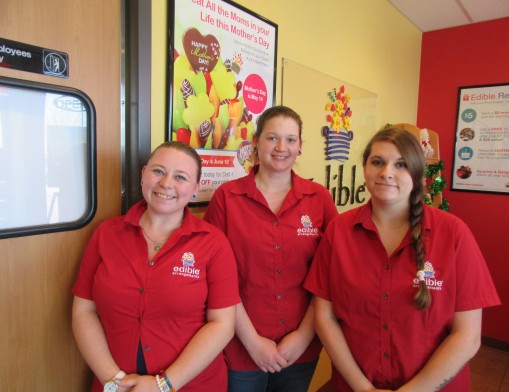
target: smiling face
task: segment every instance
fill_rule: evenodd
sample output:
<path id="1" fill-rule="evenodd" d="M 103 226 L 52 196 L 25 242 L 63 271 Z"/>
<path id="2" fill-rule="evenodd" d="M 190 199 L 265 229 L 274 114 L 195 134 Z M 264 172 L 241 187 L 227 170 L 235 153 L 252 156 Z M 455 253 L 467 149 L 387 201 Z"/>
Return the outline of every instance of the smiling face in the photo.
<path id="1" fill-rule="evenodd" d="M 299 125 L 296 120 L 290 117 L 280 115 L 271 118 L 266 121 L 259 136 L 255 136 L 254 143 L 256 147 L 261 169 L 273 172 L 281 172 L 290 171 L 302 146 L 302 142 L 300 138 L 300 130 Z"/>
<path id="2" fill-rule="evenodd" d="M 165 214 L 170 214 L 176 212 L 182 212 L 184 208 L 189 202 L 198 190 L 198 166 L 194 158 L 185 152 L 169 147 L 171 148 L 160 148 L 155 151 L 142 171 L 142 192 L 150 210 L 156 213 Z"/>
<path id="3" fill-rule="evenodd" d="M 403 207 L 408 207 L 410 194 L 413 188 L 413 181 L 405 160 L 396 146 L 389 142 L 379 141 L 372 144 L 370 153 L 364 165 L 364 175 L 367 187 L 374 202 L 399 204 Z"/>

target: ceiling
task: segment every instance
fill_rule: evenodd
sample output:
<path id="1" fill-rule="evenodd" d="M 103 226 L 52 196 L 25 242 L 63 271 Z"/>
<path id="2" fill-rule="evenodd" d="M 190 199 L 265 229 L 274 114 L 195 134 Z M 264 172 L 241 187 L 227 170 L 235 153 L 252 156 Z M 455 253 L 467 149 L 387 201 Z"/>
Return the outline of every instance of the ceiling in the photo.
<path id="1" fill-rule="evenodd" d="M 507 17 L 509 17 L 509 0 L 388 0 L 391 4 L 410 20 L 418 29 L 424 32 L 465 25 Z"/>

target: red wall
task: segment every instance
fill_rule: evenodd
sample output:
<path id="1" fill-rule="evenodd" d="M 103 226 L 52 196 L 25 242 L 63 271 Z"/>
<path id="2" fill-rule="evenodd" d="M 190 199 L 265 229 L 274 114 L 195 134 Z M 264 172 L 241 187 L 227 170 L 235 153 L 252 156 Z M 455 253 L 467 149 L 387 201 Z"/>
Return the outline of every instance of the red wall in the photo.
<path id="1" fill-rule="evenodd" d="M 429 128 L 439 133 L 440 155 L 445 164 L 444 175 L 449 182 L 452 177 L 453 151 L 454 147 L 457 110 L 458 87 L 502 83 L 509 83 L 509 17 L 493 21 L 423 33 L 417 125 L 421 128 Z M 443 194 L 450 203 L 450 211 L 466 222 L 473 232 L 486 259 L 503 305 L 486 309 L 484 313 L 483 335 L 498 340 L 509 342 L 509 194 L 499 194 L 475 192 L 452 191 L 449 184 Z"/>

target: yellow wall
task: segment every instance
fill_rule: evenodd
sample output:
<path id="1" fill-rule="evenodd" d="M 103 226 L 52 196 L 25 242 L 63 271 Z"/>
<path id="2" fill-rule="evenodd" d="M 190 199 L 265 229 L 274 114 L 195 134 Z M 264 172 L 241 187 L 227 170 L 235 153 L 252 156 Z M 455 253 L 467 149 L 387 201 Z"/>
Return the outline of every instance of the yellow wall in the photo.
<path id="1" fill-rule="evenodd" d="M 304 0 L 279 0 L 275 1 L 237 0 L 239 4 L 278 24 L 277 103 L 281 97 L 281 58 L 287 58 L 316 70 L 363 88 L 378 95 L 377 106 L 378 125 L 401 122 L 415 123 L 416 119 L 422 33 L 385 0 L 318 0 L 311 3 Z M 161 134 L 152 140 L 154 144 L 163 140 L 165 121 L 164 111 L 166 79 L 166 33 L 167 0 L 153 0 L 153 43 L 153 109 L 152 118 L 154 133 Z"/>
<path id="2" fill-rule="evenodd" d="M 286 58 L 318 71 L 377 94 L 376 111 L 377 130 L 387 123 L 416 122 L 422 33 L 385 0 L 318 0 L 311 2 L 304 0 L 236 0 L 239 4 L 272 21 L 278 25 L 278 52 L 276 102 L 281 103 L 281 78 L 282 58 Z M 167 36 L 167 0 L 153 0 L 153 77 L 152 108 L 152 145 L 156 146 L 164 140 Z M 329 379 L 330 369 L 326 356 L 322 357 L 310 390 L 315 391 Z M 304 153 L 300 159 L 300 164 L 323 172 L 323 163 L 306 154 L 304 145 Z"/>
<path id="3" fill-rule="evenodd" d="M 168 0 L 152 0 L 152 23 L 153 27 L 152 32 L 152 74 L 153 72 L 152 80 L 151 105 L 152 109 L 151 118 L 151 126 L 152 130 L 151 137 L 151 141 L 152 149 L 165 141 L 166 117 L 166 91 L 167 81 L 166 77 L 167 71 L 167 35 L 168 37 L 167 29 L 168 23 L 167 18 Z"/>

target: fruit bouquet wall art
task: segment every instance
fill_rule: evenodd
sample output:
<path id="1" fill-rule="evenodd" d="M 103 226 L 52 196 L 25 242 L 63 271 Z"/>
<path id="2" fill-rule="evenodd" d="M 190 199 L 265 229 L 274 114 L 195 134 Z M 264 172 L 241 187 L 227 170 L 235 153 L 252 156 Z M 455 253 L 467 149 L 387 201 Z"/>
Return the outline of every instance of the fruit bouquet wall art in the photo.
<path id="1" fill-rule="evenodd" d="M 252 154 L 252 137 L 255 131 L 256 118 L 268 107 L 273 106 L 275 99 L 277 36 L 277 25 L 230 1 L 210 0 L 174 0 L 169 8 L 170 42 L 168 61 L 169 68 L 168 105 L 168 139 L 182 141 L 196 149 L 202 159 L 203 172 L 196 203 L 207 203 L 218 186 L 227 181 L 246 175 L 254 164 Z"/>

